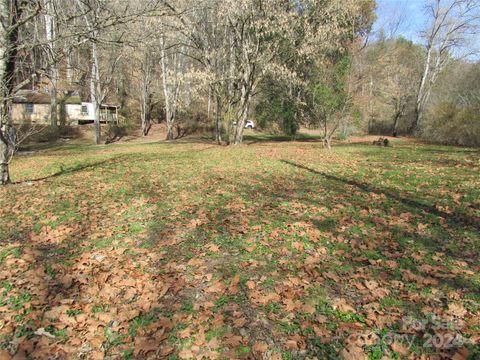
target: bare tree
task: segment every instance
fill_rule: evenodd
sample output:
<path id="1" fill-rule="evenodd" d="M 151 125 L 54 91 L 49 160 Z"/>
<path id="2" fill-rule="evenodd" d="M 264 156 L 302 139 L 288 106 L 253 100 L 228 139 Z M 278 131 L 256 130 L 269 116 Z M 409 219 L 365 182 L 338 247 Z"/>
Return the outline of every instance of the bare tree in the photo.
<path id="1" fill-rule="evenodd" d="M 46 39 L 46 50 L 48 62 L 48 75 L 52 85 L 50 90 L 51 106 L 50 112 L 51 124 L 52 127 L 57 127 L 58 121 L 57 110 L 58 106 L 57 102 L 58 80 L 59 75 L 58 70 L 57 53 L 56 55 L 57 47 L 57 28 L 54 5 L 54 0 L 44 0 L 43 8 L 45 9 L 44 16 Z"/>
<path id="2" fill-rule="evenodd" d="M 105 96 L 105 89 L 113 76 L 108 76 L 118 60 L 115 56 L 108 59 L 107 76 L 101 76 L 100 69 L 101 59 L 99 53 L 99 45 L 102 41 L 118 43 L 118 37 L 114 40 L 102 37 L 103 33 L 108 29 L 121 29 L 122 25 L 138 21 L 145 15 L 152 14 L 162 15 L 158 12 L 163 6 L 162 0 L 155 0 L 139 3 L 135 1 L 71 0 L 0 0 L 0 173 L 0 184 L 10 183 L 9 164 L 13 155 L 16 142 L 11 140 L 21 138 L 15 130 L 11 115 L 11 105 L 13 97 L 17 90 L 29 84 L 37 73 L 41 74 L 45 68 L 53 84 L 51 111 L 52 109 L 51 124 L 55 126 L 57 122 L 57 104 L 56 83 L 59 77 L 58 65 L 65 55 L 71 56 L 71 49 L 86 43 L 90 45 L 91 72 L 90 79 L 90 87 L 95 108 L 96 127 L 95 136 L 96 143 L 100 142 L 100 105 Z M 40 47 L 47 49 L 47 60 L 40 64 L 35 55 L 30 65 L 21 60 L 26 56 L 21 56 L 33 51 L 37 52 Z M 44 5 L 43 13 L 44 27 L 40 26 L 39 16 Z M 71 62 L 67 65 L 71 71 Z M 39 36 L 42 32 L 46 37 Z M 116 32 L 110 31 L 116 36 Z"/>
<path id="3" fill-rule="evenodd" d="M 107 95 L 107 85 L 112 82 L 115 71 L 120 55 L 112 59 L 104 71 L 103 77 L 101 71 L 100 54 L 100 44 L 115 45 L 122 44 L 125 30 L 121 32 L 121 26 L 138 22 L 145 16 L 154 14 L 159 15 L 158 11 L 163 7 L 162 1 L 158 0 L 150 1 L 146 3 L 141 3 L 132 1 L 118 2 L 111 0 L 107 1 L 99 0 L 75 0 L 78 8 L 84 20 L 84 37 L 90 45 L 91 55 L 90 95 L 94 110 L 95 136 L 95 143 L 99 144 L 101 140 L 101 127 L 100 123 L 101 119 L 101 106 Z M 105 30 L 111 30 L 106 35 Z M 115 33 L 112 29 L 116 29 Z M 78 32 L 82 33 L 82 29 Z"/>
<path id="4" fill-rule="evenodd" d="M 90 95 L 94 110 L 95 137 L 94 140 L 95 144 L 100 144 L 101 138 L 100 111 L 102 102 L 104 98 L 104 94 L 102 91 L 98 44 L 100 40 L 100 35 L 98 27 L 95 25 L 101 22 L 100 16 L 103 9 L 102 2 L 94 0 L 86 2 L 80 0 L 76 0 L 78 7 L 84 18 L 87 32 L 89 36 L 89 41 L 91 48 L 91 65 L 90 88 Z"/>
<path id="5" fill-rule="evenodd" d="M 20 45 L 19 42 L 19 36 L 21 28 L 29 21 L 38 15 L 41 9 L 40 4 L 36 2 L 13 0 L 1 0 L 0 3 L 0 103 L 0 184 L 3 185 L 10 183 L 9 163 L 13 155 L 15 141 L 13 141 L 15 132 L 11 115 L 11 102 L 16 89 L 23 84 L 16 84 L 15 74 L 16 72 L 16 62 Z"/>
<path id="6" fill-rule="evenodd" d="M 152 110 L 155 103 L 154 98 L 154 92 L 152 89 L 154 83 L 155 77 L 155 58 L 153 54 L 147 50 L 143 54 L 143 61 L 141 61 L 140 76 L 140 91 L 141 113 L 141 118 L 142 122 L 141 126 L 143 135 L 147 136 L 151 127 L 151 120 Z"/>
<path id="7" fill-rule="evenodd" d="M 480 0 L 431 0 L 427 6 L 427 11 L 430 17 L 430 24 L 427 30 L 424 31 L 425 43 L 425 57 L 422 75 L 418 87 L 415 111 L 415 117 L 411 127 L 411 132 L 417 132 L 420 125 L 425 107 L 431 95 L 432 89 L 438 78 L 439 74 L 443 71 L 453 58 L 465 58 L 472 54 L 471 43 L 473 37 L 477 35 L 480 28 Z"/>
<path id="8" fill-rule="evenodd" d="M 178 100 L 179 100 L 180 86 L 179 72 L 182 65 L 182 59 L 177 47 L 173 47 L 170 51 L 168 51 L 164 33 L 162 33 L 160 37 L 161 65 L 162 70 L 163 88 L 165 103 L 166 122 L 167 130 L 166 140 L 174 140 L 174 125 L 176 120 Z"/>

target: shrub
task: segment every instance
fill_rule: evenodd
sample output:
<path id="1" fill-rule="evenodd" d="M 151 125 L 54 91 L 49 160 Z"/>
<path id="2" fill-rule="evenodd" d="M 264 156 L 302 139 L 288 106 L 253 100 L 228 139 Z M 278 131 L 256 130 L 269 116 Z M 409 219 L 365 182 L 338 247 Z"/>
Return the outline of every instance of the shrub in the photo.
<path id="1" fill-rule="evenodd" d="M 213 125 L 213 121 L 208 121 L 208 114 L 199 107 L 197 107 L 195 111 L 191 110 L 185 110 L 179 111 L 176 122 L 175 129 L 175 135 L 177 139 L 190 135 L 195 134 L 209 134 L 213 133 L 214 129 Z"/>
<path id="2" fill-rule="evenodd" d="M 340 141 L 344 141 L 348 139 L 348 134 L 344 132 L 341 132 L 337 134 L 336 139 Z"/>
<path id="3" fill-rule="evenodd" d="M 119 140 L 123 137 L 127 135 L 127 131 L 128 127 L 126 124 L 120 123 L 110 123 L 107 125 L 106 134 L 106 144 L 111 143 Z"/>
<path id="4" fill-rule="evenodd" d="M 60 135 L 61 135 L 60 128 L 58 127 L 53 127 L 49 125 L 47 125 L 37 133 L 30 138 L 29 140 L 33 142 L 46 143 L 53 142 L 59 139 Z"/>
<path id="5" fill-rule="evenodd" d="M 105 132 L 106 138 L 106 143 L 109 143 L 117 141 L 126 136 L 130 134 L 136 129 L 138 128 L 138 123 L 132 120 L 133 118 L 123 116 L 119 114 L 119 119 L 118 123 L 112 122 L 107 123 Z"/>
<path id="6" fill-rule="evenodd" d="M 472 146 L 480 146 L 480 113 L 472 108 L 462 107 L 452 102 L 441 102 L 431 108 L 426 118 L 422 127 L 422 134 L 423 138 L 429 141 L 449 145 Z"/>
<path id="7" fill-rule="evenodd" d="M 299 125 L 296 116 L 296 108 L 294 104 L 284 98 L 274 97 L 266 99 L 258 104 L 255 110 L 257 117 L 257 126 L 262 129 L 269 129 L 273 131 L 277 131 L 280 130 L 283 134 L 294 137 L 299 129 Z"/>

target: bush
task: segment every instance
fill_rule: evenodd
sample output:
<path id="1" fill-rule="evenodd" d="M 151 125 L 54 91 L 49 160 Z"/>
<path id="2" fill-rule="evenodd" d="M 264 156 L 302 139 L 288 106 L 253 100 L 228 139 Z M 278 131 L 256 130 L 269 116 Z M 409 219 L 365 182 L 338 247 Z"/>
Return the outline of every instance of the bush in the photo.
<path id="1" fill-rule="evenodd" d="M 208 121 L 208 116 L 206 112 L 201 110 L 200 107 L 197 107 L 198 110 L 179 111 L 176 122 L 175 129 L 175 138 L 182 138 L 189 135 L 196 134 L 210 134 L 214 132 L 214 127 L 212 121 Z"/>
<path id="2" fill-rule="evenodd" d="M 29 140 L 32 142 L 46 143 L 53 142 L 59 139 L 61 134 L 60 128 L 58 127 L 53 127 L 49 125 L 47 125 L 37 133 L 30 138 Z"/>
<path id="3" fill-rule="evenodd" d="M 280 112 L 279 115 L 282 121 L 282 129 L 285 135 L 293 136 L 296 135 L 297 131 L 299 130 L 299 126 L 297 120 L 296 122 L 295 114 L 295 110 L 293 105 L 291 105 L 287 104 L 286 106 L 285 104 L 283 111 Z"/>
<path id="4" fill-rule="evenodd" d="M 106 133 L 106 144 L 111 143 L 119 140 L 123 137 L 127 135 L 128 131 L 128 125 L 124 124 L 109 123 L 107 126 Z"/>
<path id="5" fill-rule="evenodd" d="M 426 119 L 422 127 L 422 137 L 429 141 L 449 145 L 469 146 L 476 147 L 480 146 L 480 113 L 472 108 L 465 108 L 451 102 L 441 102 L 430 109 Z"/>
<path id="6" fill-rule="evenodd" d="M 133 118 L 122 116 L 124 115 L 119 115 L 119 119 L 118 123 L 111 122 L 107 123 L 105 132 L 106 138 L 106 143 L 109 143 L 117 141 L 126 136 L 133 133 L 138 127 L 138 123 L 132 120 Z M 102 128 L 103 130 L 103 125 Z"/>
<path id="7" fill-rule="evenodd" d="M 348 138 L 348 134 L 344 132 L 340 132 L 340 134 L 339 132 L 335 138 L 340 141 L 346 141 Z"/>
<path id="8" fill-rule="evenodd" d="M 393 120 L 390 118 L 374 118 L 369 121 L 368 127 L 368 133 L 374 135 L 382 135 L 391 136 L 393 133 Z M 413 110 L 409 110 L 404 116 L 400 117 L 397 124 L 396 133 L 401 136 L 411 135 L 410 130 L 411 126 L 414 117 Z"/>
<path id="9" fill-rule="evenodd" d="M 255 111 L 258 120 L 257 122 L 257 126 L 262 129 L 269 129 L 274 132 L 280 130 L 281 133 L 290 136 L 295 136 L 299 129 L 299 125 L 296 116 L 296 108 L 294 104 L 283 98 L 271 96 L 273 97 L 265 99 L 257 104 Z"/>

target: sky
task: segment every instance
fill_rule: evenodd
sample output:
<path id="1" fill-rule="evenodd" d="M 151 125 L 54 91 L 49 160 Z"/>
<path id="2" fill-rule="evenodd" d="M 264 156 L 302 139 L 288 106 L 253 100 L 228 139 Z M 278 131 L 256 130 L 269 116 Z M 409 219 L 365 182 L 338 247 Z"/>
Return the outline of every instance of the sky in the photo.
<path id="1" fill-rule="evenodd" d="M 422 28 L 424 28 L 427 20 L 427 16 L 424 11 L 425 1 L 423 0 L 377 0 L 377 20 L 374 26 L 374 31 L 384 28 L 387 36 L 391 35 L 392 31 L 397 36 L 402 36 L 409 40 L 416 42 L 421 42 L 420 32 Z M 399 23 L 398 27 L 395 25 Z"/>
<path id="2" fill-rule="evenodd" d="M 394 37 L 401 36 L 416 43 L 424 43 L 421 34 L 422 29 L 426 29 L 429 21 L 429 14 L 425 11 L 426 0 L 376 0 L 377 4 L 377 19 L 373 27 L 374 35 L 378 35 L 379 30 L 383 28 L 387 37 Z M 459 53 L 464 53 L 476 51 L 474 55 L 469 55 L 465 58 L 474 61 L 480 61 L 480 34 L 471 40 L 472 41 L 468 47 L 459 50 Z"/>

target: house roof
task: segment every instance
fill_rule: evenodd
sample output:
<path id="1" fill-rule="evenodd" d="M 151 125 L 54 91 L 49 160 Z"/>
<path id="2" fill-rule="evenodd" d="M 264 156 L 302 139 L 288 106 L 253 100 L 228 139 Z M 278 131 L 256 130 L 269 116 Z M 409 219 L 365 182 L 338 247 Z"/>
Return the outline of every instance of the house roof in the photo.
<path id="1" fill-rule="evenodd" d="M 66 104 L 80 104 L 82 103 L 81 99 L 79 95 L 73 95 L 63 98 L 63 102 Z"/>
<path id="2" fill-rule="evenodd" d="M 20 90 L 14 95 L 13 102 L 16 103 L 23 103 L 44 104 L 50 104 L 51 100 L 50 94 L 42 92 L 29 90 Z M 57 101 L 62 102 L 66 104 L 81 104 L 81 99 L 79 95 L 75 94 L 65 97 L 59 97 Z"/>

